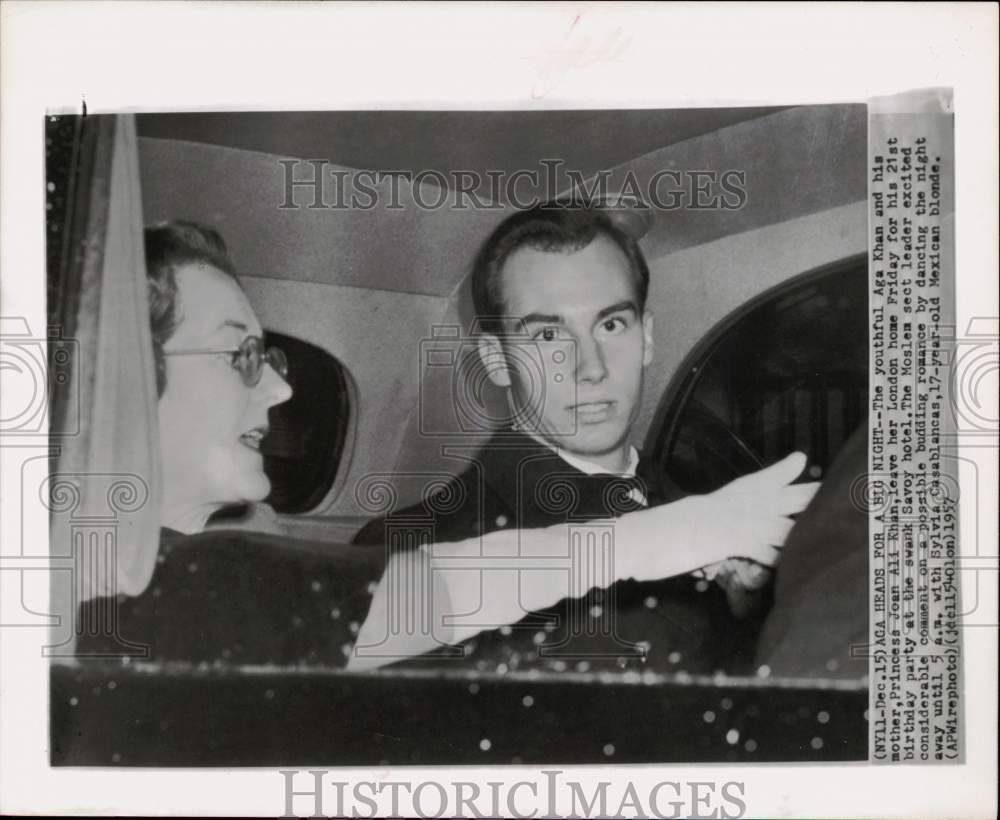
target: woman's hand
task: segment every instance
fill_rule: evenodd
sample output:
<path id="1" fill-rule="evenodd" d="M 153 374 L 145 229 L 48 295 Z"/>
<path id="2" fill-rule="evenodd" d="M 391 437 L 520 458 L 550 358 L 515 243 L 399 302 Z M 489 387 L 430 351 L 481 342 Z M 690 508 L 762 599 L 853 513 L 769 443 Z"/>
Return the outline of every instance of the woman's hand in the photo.
<path id="1" fill-rule="evenodd" d="M 780 549 L 794 523 L 789 517 L 804 510 L 819 487 L 818 482 L 792 485 L 807 463 L 803 453 L 794 453 L 773 466 L 737 479 L 711 494 L 689 497 L 676 502 L 622 516 L 615 527 L 615 553 L 616 575 L 648 580 L 689 572 L 720 563 L 730 558 L 745 558 L 769 567 L 779 559 Z"/>

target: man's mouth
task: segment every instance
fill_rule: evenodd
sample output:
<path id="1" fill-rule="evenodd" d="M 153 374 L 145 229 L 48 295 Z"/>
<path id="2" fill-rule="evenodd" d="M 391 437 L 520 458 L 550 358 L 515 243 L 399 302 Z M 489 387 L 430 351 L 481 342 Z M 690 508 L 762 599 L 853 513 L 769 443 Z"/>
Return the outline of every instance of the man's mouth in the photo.
<path id="1" fill-rule="evenodd" d="M 267 435 L 268 429 L 265 425 L 248 431 L 240 436 L 240 442 L 245 446 L 255 451 L 259 452 L 263 438 Z"/>
<path id="2" fill-rule="evenodd" d="M 581 423 L 588 424 L 600 423 L 608 419 L 612 415 L 615 402 L 609 400 L 605 401 L 582 402 L 571 406 L 571 410 L 576 414 L 577 418 Z"/>

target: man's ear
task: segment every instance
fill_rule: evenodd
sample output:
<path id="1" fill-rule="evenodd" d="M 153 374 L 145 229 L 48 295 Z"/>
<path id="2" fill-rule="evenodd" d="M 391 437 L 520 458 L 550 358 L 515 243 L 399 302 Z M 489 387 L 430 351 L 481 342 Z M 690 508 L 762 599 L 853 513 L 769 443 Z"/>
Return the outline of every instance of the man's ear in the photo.
<path id="1" fill-rule="evenodd" d="M 653 360 L 654 347 L 653 326 L 653 315 L 651 311 L 649 309 L 644 310 L 642 319 L 644 343 L 643 366 L 648 366 Z"/>
<path id="2" fill-rule="evenodd" d="M 478 339 L 478 352 L 482 363 L 491 382 L 497 386 L 505 388 L 510 387 L 511 381 L 501 341 L 496 335 L 484 334 Z"/>

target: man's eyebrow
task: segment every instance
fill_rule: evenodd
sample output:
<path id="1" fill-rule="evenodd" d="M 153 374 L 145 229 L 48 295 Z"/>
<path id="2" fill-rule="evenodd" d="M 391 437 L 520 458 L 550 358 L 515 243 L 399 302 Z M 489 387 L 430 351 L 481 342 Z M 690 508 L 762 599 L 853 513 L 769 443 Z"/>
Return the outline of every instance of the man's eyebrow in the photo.
<path id="1" fill-rule="evenodd" d="M 597 322 L 611 315 L 625 311 L 631 311 L 638 316 L 638 308 L 634 301 L 630 300 L 624 300 L 604 308 L 597 313 Z"/>
<path id="2" fill-rule="evenodd" d="M 560 324 L 564 322 L 562 316 L 555 314 L 550 314 L 532 313 L 521 317 L 520 321 L 525 325 L 532 324 Z"/>

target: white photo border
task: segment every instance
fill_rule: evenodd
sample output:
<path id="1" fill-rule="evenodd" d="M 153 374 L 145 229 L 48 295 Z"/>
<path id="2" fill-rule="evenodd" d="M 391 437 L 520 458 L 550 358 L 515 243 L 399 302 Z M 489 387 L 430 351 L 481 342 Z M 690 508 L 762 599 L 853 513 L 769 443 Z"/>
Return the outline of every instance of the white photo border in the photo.
<path id="1" fill-rule="evenodd" d="M 197 110 L 650 108 L 856 102 L 918 88 L 951 87 L 956 111 L 957 325 L 997 311 L 997 6 L 986 4 L 686 4 L 653 6 L 625 4 L 409 4 L 12 2 L 2 3 L 2 80 L 0 266 L 3 273 L 0 315 L 25 317 L 32 328 L 45 326 L 45 271 L 43 115 L 55 112 L 93 112 Z M 995 630 L 970 630 L 964 635 L 966 762 L 960 766 L 906 767 L 838 765 L 572 767 L 575 780 L 632 780 L 642 792 L 661 780 L 744 780 L 748 816 L 988 817 L 996 815 L 997 639 Z M 274 769 L 210 770 L 51 769 L 48 765 L 48 664 L 39 651 L 46 630 L 19 629 L 0 633 L 0 812 L 271 815 L 283 812 L 283 780 Z M 963 453 L 976 462 L 987 503 L 978 523 L 961 517 L 962 540 L 978 530 L 980 555 L 996 556 L 996 444 Z M 3 442 L 1 526 L 11 519 L 23 453 Z M 464 768 L 465 781 L 520 780 L 537 775 L 537 768 Z M 39 504 L 25 523 L 37 539 L 47 539 L 48 517 Z M 385 779 L 388 770 L 340 769 L 349 781 Z M 991 575 L 981 588 L 985 606 L 997 607 L 997 579 Z M 452 776 L 427 768 L 407 770 L 415 781 Z"/>

